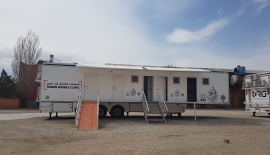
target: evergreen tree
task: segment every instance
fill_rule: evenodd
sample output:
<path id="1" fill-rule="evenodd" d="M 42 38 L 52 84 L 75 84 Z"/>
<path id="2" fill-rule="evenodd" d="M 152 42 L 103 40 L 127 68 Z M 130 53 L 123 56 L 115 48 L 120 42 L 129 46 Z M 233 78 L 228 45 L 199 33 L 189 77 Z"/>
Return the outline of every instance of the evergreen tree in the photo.
<path id="1" fill-rule="evenodd" d="M 15 96 L 16 89 L 15 84 L 15 82 L 13 78 L 11 77 L 13 76 L 8 76 L 5 70 L 3 69 L 1 73 L 0 80 L 0 97 L 3 98 L 10 98 Z"/>

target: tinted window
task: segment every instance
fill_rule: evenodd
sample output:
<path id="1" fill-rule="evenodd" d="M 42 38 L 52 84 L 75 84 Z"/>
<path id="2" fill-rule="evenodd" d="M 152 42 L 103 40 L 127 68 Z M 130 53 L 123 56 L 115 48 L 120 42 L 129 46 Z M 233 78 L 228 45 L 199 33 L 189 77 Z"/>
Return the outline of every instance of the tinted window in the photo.
<path id="1" fill-rule="evenodd" d="M 131 82 L 138 83 L 138 76 L 132 76 Z"/>
<path id="2" fill-rule="evenodd" d="M 180 84 L 180 77 L 173 77 L 173 83 L 176 84 Z"/>
<path id="3" fill-rule="evenodd" d="M 203 78 L 203 85 L 209 85 L 209 78 Z"/>

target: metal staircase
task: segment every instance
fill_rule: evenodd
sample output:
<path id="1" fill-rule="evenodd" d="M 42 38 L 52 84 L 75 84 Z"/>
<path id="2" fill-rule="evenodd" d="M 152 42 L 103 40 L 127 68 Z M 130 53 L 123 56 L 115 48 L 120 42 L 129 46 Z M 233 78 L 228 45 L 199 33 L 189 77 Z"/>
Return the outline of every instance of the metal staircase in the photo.
<path id="1" fill-rule="evenodd" d="M 158 96 L 158 101 L 156 102 L 148 103 L 144 92 L 142 89 L 143 98 L 142 96 L 142 103 L 145 119 L 148 124 L 149 113 L 150 114 L 161 114 L 162 118 L 163 118 L 163 122 L 166 123 L 166 118 L 165 120 L 168 110 L 166 104 L 162 95 L 161 91 L 159 89 L 157 90 Z"/>

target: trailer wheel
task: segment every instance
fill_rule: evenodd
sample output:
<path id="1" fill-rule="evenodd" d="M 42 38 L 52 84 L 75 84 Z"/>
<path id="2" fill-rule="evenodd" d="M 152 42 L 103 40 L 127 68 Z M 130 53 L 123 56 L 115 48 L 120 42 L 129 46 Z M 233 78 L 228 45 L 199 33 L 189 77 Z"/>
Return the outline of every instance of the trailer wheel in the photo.
<path id="1" fill-rule="evenodd" d="M 270 113 L 267 114 L 270 116 Z"/>
<path id="2" fill-rule="evenodd" d="M 107 113 L 107 108 L 105 106 L 101 105 L 99 107 L 99 117 L 102 118 L 106 117 Z"/>
<path id="3" fill-rule="evenodd" d="M 114 106 L 111 111 L 111 113 L 112 117 L 119 118 L 124 116 L 124 108 L 121 106 Z"/>

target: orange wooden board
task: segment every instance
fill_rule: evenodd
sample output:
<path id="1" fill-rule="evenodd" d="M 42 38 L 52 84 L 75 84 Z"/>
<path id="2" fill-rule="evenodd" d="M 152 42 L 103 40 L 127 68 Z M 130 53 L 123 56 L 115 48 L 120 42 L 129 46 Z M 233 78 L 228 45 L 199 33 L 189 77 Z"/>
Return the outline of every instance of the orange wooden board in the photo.
<path id="1" fill-rule="evenodd" d="M 79 118 L 78 123 L 77 129 L 80 130 L 94 130 L 98 129 L 98 105 L 97 101 L 82 101 L 82 104 Z"/>

